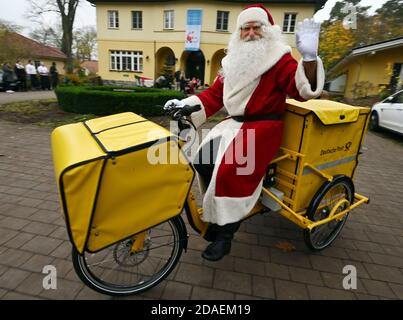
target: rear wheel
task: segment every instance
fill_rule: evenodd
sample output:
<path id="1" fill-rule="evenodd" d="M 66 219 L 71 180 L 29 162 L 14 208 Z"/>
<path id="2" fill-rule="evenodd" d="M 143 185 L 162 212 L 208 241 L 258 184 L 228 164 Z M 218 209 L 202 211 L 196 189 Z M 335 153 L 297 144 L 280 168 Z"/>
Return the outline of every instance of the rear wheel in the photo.
<path id="1" fill-rule="evenodd" d="M 369 126 L 370 130 L 375 131 L 379 129 L 379 117 L 376 111 L 372 112 L 371 114 Z"/>
<path id="2" fill-rule="evenodd" d="M 329 182 L 330 181 L 325 182 L 315 195 L 312 200 L 308 208 L 307 213 L 308 218 L 312 221 L 319 221 L 325 219 L 341 200 L 346 199 L 351 205 L 354 200 L 354 186 L 352 180 L 346 176 L 340 175 L 334 177 L 333 181 Z M 341 219 L 336 219 L 312 229 L 313 230 L 305 229 L 304 232 L 304 239 L 307 246 L 314 251 L 319 251 L 324 249 L 330 245 L 336 238 L 345 224 L 349 214 L 348 213 Z M 344 203 L 338 207 L 335 213 L 336 214 L 341 212 L 348 208 L 348 203 Z"/>
<path id="3" fill-rule="evenodd" d="M 148 230 L 141 251 L 132 254 L 131 250 L 134 240 L 129 238 L 95 253 L 84 252 L 81 256 L 74 248 L 72 254 L 72 258 L 74 267 L 77 274 L 83 282 L 91 288 L 97 291 L 108 295 L 117 296 L 122 296 L 134 294 L 138 294 L 155 286 L 170 274 L 178 262 L 183 250 L 186 239 L 186 233 L 183 229 L 183 223 L 180 217 L 178 216 Z"/>

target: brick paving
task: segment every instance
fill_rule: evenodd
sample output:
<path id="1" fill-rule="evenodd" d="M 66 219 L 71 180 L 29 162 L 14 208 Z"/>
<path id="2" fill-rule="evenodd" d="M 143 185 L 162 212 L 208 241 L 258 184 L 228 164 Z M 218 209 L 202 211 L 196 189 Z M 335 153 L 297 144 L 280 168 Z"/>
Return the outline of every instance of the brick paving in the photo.
<path id="1" fill-rule="evenodd" d="M 229 299 L 403 299 L 403 197 L 399 194 L 403 188 L 403 137 L 384 132 L 375 133 L 369 132 L 366 138 L 364 153 L 355 179 L 356 191 L 371 197 L 371 204 L 356 209 L 350 216 L 341 234 L 331 247 L 320 253 L 312 253 L 305 246 L 300 229 L 285 219 L 274 214 L 256 216 L 244 223 L 235 238 L 231 255 L 216 263 L 203 260 L 200 255 L 207 243 L 187 227 L 190 234 L 188 252 L 183 254 L 179 263 L 171 275 L 156 287 L 141 295 L 123 298 L 136 300 L 147 299 L 204 299 L 208 300 Z M 70 257 L 70 244 L 68 240 L 64 222 L 60 213 L 51 159 L 49 129 L 0 121 L 0 299 L 112 299 L 86 287 L 75 274 Z M 45 290 L 42 285 L 44 275 L 42 271 L 45 265 L 55 265 L 58 273 L 58 290 Z M 347 264 L 357 267 L 358 285 L 357 290 L 343 290 L 343 270 Z M 291 243 L 297 249 L 292 252 L 283 252 L 275 246 L 284 241 Z"/>

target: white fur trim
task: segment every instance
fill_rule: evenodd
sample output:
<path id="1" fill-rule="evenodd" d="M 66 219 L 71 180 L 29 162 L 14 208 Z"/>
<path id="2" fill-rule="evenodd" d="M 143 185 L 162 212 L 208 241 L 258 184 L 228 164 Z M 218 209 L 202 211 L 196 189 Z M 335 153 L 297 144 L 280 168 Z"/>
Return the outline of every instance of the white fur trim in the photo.
<path id="1" fill-rule="evenodd" d="M 252 209 L 260 195 L 262 184 L 262 182 L 251 195 L 247 197 L 238 198 L 232 197 L 215 197 L 217 173 L 225 152 L 239 131 L 243 124 L 232 119 L 227 119 L 212 129 L 203 141 L 199 149 L 212 139 L 221 136 L 221 139 L 213 172 L 211 181 L 208 188 L 205 193 L 203 201 L 203 214 L 202 219 L 207 222 L 214 223 L 221 225 L 238 221 L 244 218 Z M 202 181 L 199 181 L 199 184 L 204 192 L 204 187 Z"/>
<path id="2" fill-rule="evenodd" d="M 299 61 L 295 76 L 296 86 L 298 90 L 301 97 L 307 100 L 315 98 L 321 95 L 324 85 L 325 80 L 325 76 L 323 64 L 321 59 L 317 56 L 317 77 L 316 81 L 317 85 L 315 91 L 312 91 L 310 83 L 306 76 L 304 68 L 302 59 Z"/>
<path id="3" fill-rule="evenodd" d="M 266 11 L 261 8 L 257 7 L 254 7 L 243 10 L 239 15 L 237 21 L 237 29 L 242 28 L 240 27 L 246 23 L 254 21 L 260 22 L 266 25 L 269 25 L 269 21 L 268 16 Z"/>
<path id="4" fill-rule="evenodd" d="M 198 111 L 191 114 L 191 119 L 196 128 L 200 127 L 206 120 L 207 119 L 204 106 L 201 100 L 196 96 L 191 96 L 180 101 L 190 106 L 201 105 L 202 109 Z"/>
<path id="5" fill-rule="evenodd" d="M 220 225 L 224 225 L 230 223 L 238 222 L 248 215 L 255 205 L 261 193 L 263 182 L 263 178 L 262 180 L 251 196 L 238 198 L 230 197 L 213 197 L 211 206 L 217 214 L 210 217 L 211 221 L 208 222 L 214 223 Z"/>

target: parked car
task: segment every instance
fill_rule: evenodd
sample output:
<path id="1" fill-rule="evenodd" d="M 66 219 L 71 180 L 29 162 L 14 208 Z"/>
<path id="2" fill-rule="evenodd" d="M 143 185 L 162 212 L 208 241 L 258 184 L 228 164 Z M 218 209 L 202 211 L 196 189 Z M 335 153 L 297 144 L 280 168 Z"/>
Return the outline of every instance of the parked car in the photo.
<path id="1" fill-rule="evenodd" d="M 14 76 L 12 77 L 14 78 L 12 82 L 10 84 L 11 90 L 16 91 L 18 87 L 18 83 L 17 79 L 13 73 Z M 0 91 L 4 91 L 3 75 L 3 71 L 1 69 L 0 71 Z"/>
<path id="2" fill-rule="evenodd" d="M 403 90 L 401 90 L 388 97 L 384 100 L 376 104 L 372 107 L 370 123 L 369 126 L 371 130 L 375 130 L 379 128 L 383 128 L 403 134 Z"/>

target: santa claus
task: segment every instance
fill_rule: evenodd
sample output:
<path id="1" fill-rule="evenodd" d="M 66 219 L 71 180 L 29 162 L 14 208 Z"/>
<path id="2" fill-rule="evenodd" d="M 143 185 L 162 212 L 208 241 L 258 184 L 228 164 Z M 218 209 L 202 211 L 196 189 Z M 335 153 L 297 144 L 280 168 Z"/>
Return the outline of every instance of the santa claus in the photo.
<path id="1" fill-rule="evenodd" d="M 261 192 L 264 175 L 268 166 L 281 144 L 283 127 L 281 116 L 284 112 L 287 97 L 302 101 L 318 97 L 322 91 L 324 83 L 324 70 L 321 60 L 317 55 L 320 25 L 311 20 L 306 19 L 297 25 L 296 40 L 298 50 L 303 57 L 299 63 L 291 56 L 291 49 L 282 38 L 281 29 L 275 24 L 269 11 L 263 5 L 252 5 L 242 11 L 237 20 L 236 31 L 232 34 L 228 47 L 227 54 L 222 61 L 222 69 L 211 87 L 199 94 L 182 100 L 170 100 L 165 104 L 164 109 L 179 108 L 186 106 L 201 105 L 201 110 L 191 114 L 192 121 L 198 128 L 209 117 L 224 107 L 230 116 L 212 129 L 200 145 L 194 163 L 204 195 L 202 220 L 209 222 L 207 237 L 211 242 L 201 256 L 208 260 L 217 261 L 230 252 L 231 241 L 243 218 L 249 213 L 256 203 Z"/>

